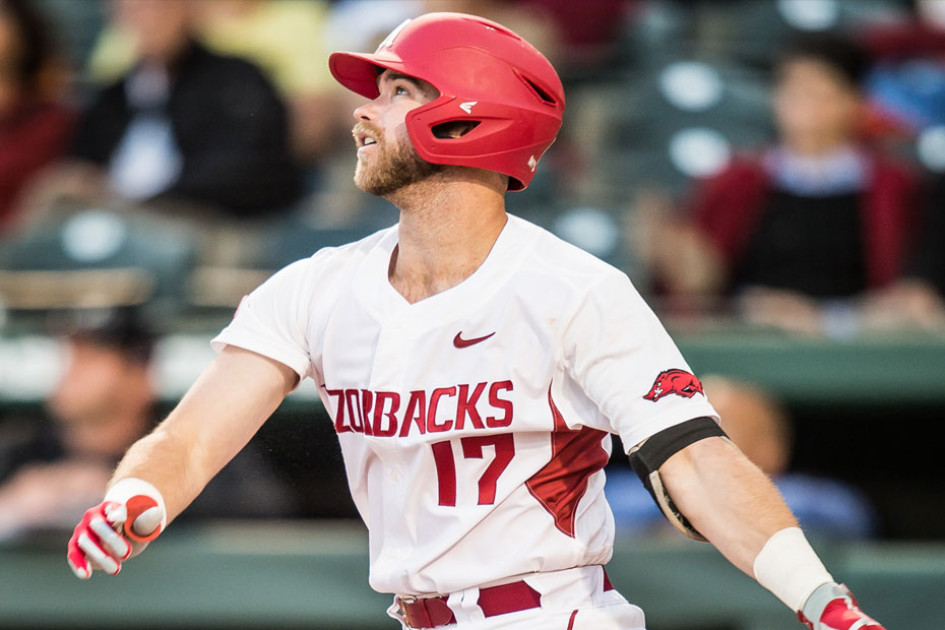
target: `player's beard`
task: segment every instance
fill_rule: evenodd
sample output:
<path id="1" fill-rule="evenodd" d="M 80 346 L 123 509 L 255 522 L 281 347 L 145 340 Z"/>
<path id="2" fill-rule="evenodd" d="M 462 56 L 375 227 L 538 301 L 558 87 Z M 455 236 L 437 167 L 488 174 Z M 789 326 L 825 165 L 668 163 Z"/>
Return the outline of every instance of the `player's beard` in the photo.
<path id="1" fill-rule="evenodd" d="M 370 165 L 367 160 L 359 159 L 354 178 L 356 185 L 364 191 L 380 197 L 387 197 L 407 186 L 424 180 L 444 170 L 445 166 L 428 162 L 419 156 L 406 133 L 405 128 L 401 128 L 397 142 L 390 142 L 383 138 L 379 130 L 362 123 L 364 130 L 371 130 L 377 141 L 376 150 Z"/>

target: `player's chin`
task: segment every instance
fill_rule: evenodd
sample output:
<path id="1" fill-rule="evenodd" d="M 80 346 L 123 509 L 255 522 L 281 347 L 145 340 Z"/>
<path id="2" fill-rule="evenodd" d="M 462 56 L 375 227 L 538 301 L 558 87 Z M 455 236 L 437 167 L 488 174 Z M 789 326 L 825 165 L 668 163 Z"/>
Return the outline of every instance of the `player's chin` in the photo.
<path id="1" fill-rule="evenodd" d="M 395 178 L 379 176 L 375 173 L 365 168 L 359 163 L 359 167 L 355 171 L 354 182 L 357 187 L 363 191 L 372 195 L 380 197 L 386 197 L 403 187 L 403 183 Z"/>
<path id="2" fill-rule="evenodd" d="M 364 176 L 360 171 L 356 171 L 353 180 L 356 186 L 362 191 L 371 194 L 379 194 L 374 190 L 377 188 L 373 181 L 369 178 Z"/>
<path id="3" fill-rule="evenodd" d="M 365 168 L 361 159 L 359 158 L 354 174 L 353 179 L 356 186 L 363 191 L 369 192 L 368 188 L 370 187 L 369 182 L 369 178 L 365 172 Z"/>
<path id="4" fill-rule="evenodd" d="M 356 186 L 362 191 L 375 196 L 384 197 L 391 193 L 389 187 L 379 186 L 375 182 L 368 180 L 360 179 L 356 177 L 354 181 Z"/>

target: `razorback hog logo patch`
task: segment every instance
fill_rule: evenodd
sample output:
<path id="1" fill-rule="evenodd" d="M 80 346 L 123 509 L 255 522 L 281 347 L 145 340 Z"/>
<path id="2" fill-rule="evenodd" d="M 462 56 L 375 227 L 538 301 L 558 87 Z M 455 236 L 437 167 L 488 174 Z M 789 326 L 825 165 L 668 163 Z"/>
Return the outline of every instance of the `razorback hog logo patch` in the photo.
<path id="1" fill-rule="evenodd" d="M 698 393 L 704 395 L 703 387 L 698 378 L 689 372 L 679 369 L 670 369 L 663 371 L 659 374 L 650 390 L 643 398 L 655 402 L 671 393 L 685 398 L 691 398 Z"/>

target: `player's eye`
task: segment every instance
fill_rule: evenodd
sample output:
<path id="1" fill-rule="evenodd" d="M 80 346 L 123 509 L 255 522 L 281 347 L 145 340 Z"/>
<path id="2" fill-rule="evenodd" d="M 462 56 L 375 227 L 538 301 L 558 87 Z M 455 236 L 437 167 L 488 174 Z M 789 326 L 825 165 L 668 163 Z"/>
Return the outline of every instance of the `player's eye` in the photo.
<path id="1" fill-rule="evenodd" d="M 402 86 L 394 86 L 394 94 L 397 95 L 409 95 L 409 91 L 406 87 Z"/>

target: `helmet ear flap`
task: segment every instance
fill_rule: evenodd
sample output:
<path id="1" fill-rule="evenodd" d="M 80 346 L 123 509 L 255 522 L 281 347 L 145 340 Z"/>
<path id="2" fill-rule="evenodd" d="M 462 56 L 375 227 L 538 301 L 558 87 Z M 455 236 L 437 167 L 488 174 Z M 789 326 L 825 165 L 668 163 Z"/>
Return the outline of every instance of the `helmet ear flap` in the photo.
<path id="1" fill-rule="evenodd" d="M 495 146 L 492 142 L 484 144 L 484 139 L 502 132 L 511 133 L 509 137 L 503 139 L 503 149 L 516 144 L 514 126 L 519 120 L 514 111 L 495 103 L 468 101 L 452 96 L 444 95 L 409 112 L 406 119 L 407 129 L 419 154 L 428 161 L 449 164 L 463 164 L 452 161 L 470 158 L 495 151 Z M 463 125 L 472 125 L 460 135 L 450 135 L 446 132 L 461 130 Z"/>
<path id="2" fill-rule="evenodd" d="M 521 190 L 526 186 L 540 159 L 552 142 L 560 125 L 560 119 L 552 107 L 540 106 L 527 108 L 509 107 L 506 103 L 465 101 L 457 97 L 443 96 L 414 110 L 407 115 L 406 126 L 412 142 L 419 156 L 431 163 L 466 166 L 502 172 L 510 177 L 509 190 Z M 462 126 L 470 126 L 460 135 L 444 133 Z M 497 157 L 501 155 L 501 166 Z"/>

